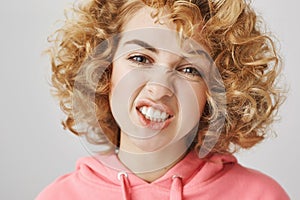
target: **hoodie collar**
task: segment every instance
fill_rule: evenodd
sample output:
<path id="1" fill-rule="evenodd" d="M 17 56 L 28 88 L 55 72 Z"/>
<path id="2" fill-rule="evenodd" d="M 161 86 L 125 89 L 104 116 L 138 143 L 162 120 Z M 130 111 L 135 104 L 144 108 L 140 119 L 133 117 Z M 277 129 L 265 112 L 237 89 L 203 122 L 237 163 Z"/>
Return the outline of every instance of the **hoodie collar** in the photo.
<path id="1" fill-rule="evenodd" d="M 131 188 L 140 185 L 150 184 L 165 188 L 170 190 L 170 200 L 177 200 L 182 199 L 183 188 L 188 187 L 190 182 L 205 182 L 214 176 L 224 168 L 224 164 L 235 163 L 236 159 L 231 155 L 213 154 L 201 160 L 193 150 L 180 161 L 161 177 L 151 183 L 148 183 L 138 177 L 127 169 L 119 160 L 116 154 L 106 155 L 107 156 L 88 157 L 79 160 L 77 164 L 77 170 L 79 170 L 80 174 L 88 180 L 97 184 L 102 181 L 108 184 L 118 185 L 121 189 L 124 200 L 129 200 L 130 198 Z"/>
<path id="2" fill-rule="evenodd" d="M 197 177 L 201 178 L 197 181 L 205 181 L 215 174 L 223 168 L 224 164 L 229 163 L 236 163 L 236 158 L 229 154 L 213 154 L 205 158 L 201 159 L 198 156 L 193 150 L 180 161 L 162 176 L 156 180 L 151 183 L 148 183 L 138 177 L 129 171 L 118 159 L 116 154 L 107 155 L 103 156 L 86 157 L 81 159 L 77 162 L 77 168 L 83 176 L 92 181 L 99 181 L 99 179 L 105 179 L 110 182 L 115 183 L 119 182 L 118 176 L 119 172 L 126 172 L 132 186 L 140 185 L 145 184 L 170 185 L 171 181 L 170 179 L 175 175 L 182 178 L 183 184 L 186 185 L 193 177 L 197 172 Z"/>

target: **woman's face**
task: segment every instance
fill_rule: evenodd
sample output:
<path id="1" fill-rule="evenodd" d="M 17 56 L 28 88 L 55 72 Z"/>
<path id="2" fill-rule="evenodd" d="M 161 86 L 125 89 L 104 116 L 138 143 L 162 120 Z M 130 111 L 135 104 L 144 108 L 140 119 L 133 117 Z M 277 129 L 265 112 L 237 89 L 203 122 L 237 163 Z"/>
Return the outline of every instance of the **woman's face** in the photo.
<path id="1" fill-rule="evenodd" d="M 148 152 L 155 151 L 182 140 L 197 126 L 206 102 L 206 97 L 207 87 L 203 76 L 208 72 L 209 61 L 203 47 L 197 50 L 197 55 L 191 53 L 190 43 L 179 43 L 175 25 L 162 18 L 159 23 L 151 16 L 152 8 L 145 7 L 140 10 L 125 24 L 119 44 L 114 58 L 111 82 L 110 103 L 113 115 L 121 129 L 121 136 L 120 147 L 128 151 L 144 151 Z M 186 56 L 189 54 L 193 56 Z"/>

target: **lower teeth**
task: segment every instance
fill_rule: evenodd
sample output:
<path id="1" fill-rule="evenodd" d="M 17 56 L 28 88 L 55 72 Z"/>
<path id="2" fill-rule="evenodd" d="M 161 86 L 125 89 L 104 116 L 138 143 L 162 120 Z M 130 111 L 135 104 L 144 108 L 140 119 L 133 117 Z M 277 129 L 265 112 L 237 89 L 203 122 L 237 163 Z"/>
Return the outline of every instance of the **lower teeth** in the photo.
<path id="1" fill-rule="evenodd" d="M 149 118 L 151 117 L 145 116 L 145 118 L 151 121 L 158 122 L 162 122 L 166 120 L 167 119 L 155 119 L 151 118 L 153 119 Z"/>

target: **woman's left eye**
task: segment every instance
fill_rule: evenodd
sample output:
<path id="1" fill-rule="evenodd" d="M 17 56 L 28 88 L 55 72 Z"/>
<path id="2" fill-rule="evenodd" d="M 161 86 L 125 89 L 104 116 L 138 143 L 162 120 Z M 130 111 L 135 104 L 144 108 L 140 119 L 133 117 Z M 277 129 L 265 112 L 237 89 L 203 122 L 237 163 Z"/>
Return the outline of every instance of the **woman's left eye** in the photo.
<path id="1" fill-rule="evenodd" d="M 201 79 L 202 75 L 196 68 L 192 67 L 186 67 L 178 69 L 178 71 L 188 76 L 196 77 L 200 77 Z"/>

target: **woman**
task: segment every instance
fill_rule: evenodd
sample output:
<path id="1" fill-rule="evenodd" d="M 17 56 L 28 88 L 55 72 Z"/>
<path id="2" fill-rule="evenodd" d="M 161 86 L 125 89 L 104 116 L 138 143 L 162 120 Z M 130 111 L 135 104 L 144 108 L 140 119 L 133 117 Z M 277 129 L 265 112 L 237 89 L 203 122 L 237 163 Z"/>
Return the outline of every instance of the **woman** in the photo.
<path id="1" fill-rule="evenodd" d="M 280 199 L 289 199 L 284 190 L 271 178 L 261 173 L 241 166 L 232 154 L 238 147 L 250 148 L 264 139 L 266 127 L 270 124 L 281 101 L 279 93 L 274 81 L 278 73 L 278 58 L 271 39 L 259 30 L 255 13 L 244 0 L 206 1 L 143 1 L 139 0 L 109 1 L 98 1 L 92 0 L 83 2 L 74 11 L 75 17 L 67 20 L 65 24 L 58 32 L 51 51 L 53 76 L 52 82 L 62 106 L 68 117 L 63 124 L 72 132 L 83 137 L 85 144 L 94 155 L 79 160 L 76 171 L 58 179 L 44 190 L 36 199 Z"/>

